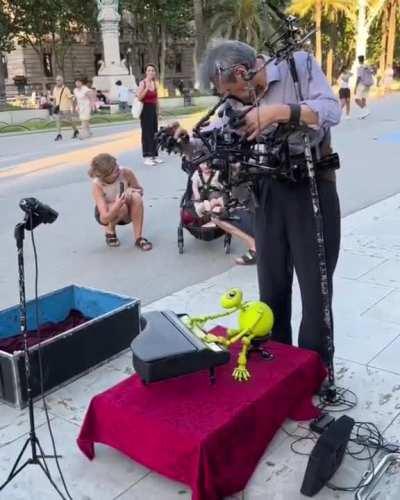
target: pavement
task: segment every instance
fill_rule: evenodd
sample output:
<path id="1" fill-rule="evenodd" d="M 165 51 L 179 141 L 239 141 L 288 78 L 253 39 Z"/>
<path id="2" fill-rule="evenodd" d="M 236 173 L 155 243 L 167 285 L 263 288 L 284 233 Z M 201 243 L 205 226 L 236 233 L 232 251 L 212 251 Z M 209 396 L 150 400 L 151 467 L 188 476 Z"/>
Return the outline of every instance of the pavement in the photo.
<path id="1" fill-rule="evenodd" d="M 376 120 L 350 120 L 341 124 L 335 139 L 344 164 L 339 179 L 343 211 L 341 253 L 334 282 L 335 362 L 338 385 L 352 390 L 358 397 L 357 407 L 345 413 L 357 420 L 374 422 L 388 441 L 399 442 L 400 420 L 400 263 L 400 194 L 400 178 L 397 172 L 397 161 L 400 145 L 399 113 L 394 107 L 400 98 L 395 96 L 376 105 Z M 147 499 L 169 500 L 191 498 L 187 486 L 166 479 L 148 470 L 106 446 L 97 445 L 95 461 L 89 463 L 74 444 L 85 412 L 92 397 L 133 373 L 130 354 L 126 352 L 49 395 L 47 399 L 58 451 L 63 457 L 61 465 L 73 498 L 82 500 Z M 229 287 L 240 286 L 247 300 L 257 296 L 256 268 L 234 267 L 216 259 L 223 254 L 218 247 L 202 247 L 203 257 L 188 243 L 197 260 L 180 261 L 181 275 L 196 262 L 200 272 L 185 286 L 180 276 L 170 273 L 177 256 L 164 261 L 163 273 L 157 282 L 150 267 L 159 265 L 153 260 L 149 261 L 149 286 L 154 287 L 160 282 L 160 290 L 143 301 L 144 309 L 171 309 L 196 315 L 216 311 L 220 295 Z M 86 251 L 91 247 L 88 259 L 79 247 L 68 221 L 56 231 L 56 225 L 41 228 L 36 239 L 41 242 L 42 265 L 51 276 L 41 277 L 41 293 L 59 287 L 71 279 L 69 259 L 84 260 L 79 269 L 81 283 L 141 297 L 135 286 L 135 270 L 146 261 L 136 259 L 132 268 L 124 267 L 130 279 L 121 283 L 119 266 L 126 263 L 128 249 L 114 265 L 105 251 L 97 250 L 89 233 L 93 230 L 81 216 L 82 228 L 75 222 L 79 240 Z M 295 439 L 287 434 L 298 435 L 307 433 L 307 424 L 287 421 L 267 448 L 244 492 L 239 492 L 232 498 L 246 500 L 294 500 L 303 498 L 299 492 L 308 457 L 293 453 L 290 446 Z M 17 217 L 10 207 L 26 189 L 33 186 L 53 204 L 67 199 L 71 202 L 63 216 L 69 218 L 85 212 L 87 205 L 77 205 L 86 188 L 81 167 L 68 165 L 43 172 L 6 179 L 0 187 L 0 206 L 5 220 L 9 222 Z M 0 478 L 5 478 L 28 433 L 27 413 L 0 404 Z M 57 499 L 44 477 L 30 466 L 0 496 L 9 500 Z M 0 226 L 3 248 L 0 259 L 1 308 L 16 302 L 13 241 L 6 230 Z M 347 487 L 357 485 L 369 464 L 347 456 L 331 483 Z M 394 470 L 386 474 L 372 495 L 374 499 L 394 500 L 400 498 L 400 475 Z M 47 451 L 51 449 L 42 404 L 36 403 L 36 410 L 39 438 Z M 325 488 L 314 498 L 321 499 L 354 498 L 354 493 L 336 491 Z M 295 331 L 299 323 L 301 311 L 299 291 L 295 285 L 293 319 Z M 306 440 L 296 444 L 296 452 L 309 453 L 313 444 Z M 163 182 L 174 190 L 177 179 L 163 175 Z M 175 210 L 176 203 L 165 199 L 163 203 L 164 210 Z M 163 170 L 154 170 L 149 174 L 162 175 Z M 163 186 L 153 187 L 162 196 Z M 166 250 L 172 253 L 175 241 Z M 165 254 L 158 254 L 155 260 L 164 258 Z M 159 224 L 160 233 L 166 228 Z M 174 281 L 165 286 L 163 281 Z M 54 478 L 58 477 L 53 465 Z"/>

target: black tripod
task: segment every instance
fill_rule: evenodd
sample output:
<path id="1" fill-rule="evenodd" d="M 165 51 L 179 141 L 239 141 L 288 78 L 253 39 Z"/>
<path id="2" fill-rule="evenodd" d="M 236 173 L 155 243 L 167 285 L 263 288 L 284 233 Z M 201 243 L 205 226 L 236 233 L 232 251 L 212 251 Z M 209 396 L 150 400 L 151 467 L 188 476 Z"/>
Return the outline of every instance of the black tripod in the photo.
<path id="1" fill-rule="evenodd" d="M 28 465 L 34 464 L 39 466 L 62 499 L 66 498 L 62 493 L 52 478 L 46 462 L 46 458 L 59 458 L 59 456 L 51 455 L 45 455 L 35 431 L 34 409 L 32 393 L 32 376 L 28 343 L 26 309 L 25 279 L 24 272 L 23 242 L 25 230 L 33 230 L 36 226 L 42 222 L 53 222 L 59 214 L 45 205 L 28 206 L 29 200 L 35 199 L 26 199 L 21 201 L 20 205 L 26 213 L 24 221 L 16 225 L 14 234 L 15 236 L 18 255 L 19 288 L 20 308 L 20 327 L 24 342 L 24 349 L 25 371 L 29 414 L 30 430 L 29 435 L 18 456 L 5 482 L 0 485 L 0 492 Z M 31 447 L 31 457 L 21 464 L 22 457 L 29 444 Z M 34 208 L 42 210 L 43 206 L 52 212 L 47 212 L 47 218 L 45 212 L 41 213 Z M 38 205 L 40 203 L 35 200 Z"/>

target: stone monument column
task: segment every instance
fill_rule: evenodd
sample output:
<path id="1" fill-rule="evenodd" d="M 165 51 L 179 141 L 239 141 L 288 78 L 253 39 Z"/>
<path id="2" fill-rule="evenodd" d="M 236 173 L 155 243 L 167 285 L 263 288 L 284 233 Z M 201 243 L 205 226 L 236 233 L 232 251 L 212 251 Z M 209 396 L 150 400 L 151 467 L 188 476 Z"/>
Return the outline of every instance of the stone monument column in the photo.
<path id="1" fill-rule="evenodd" d="M 98 76 L 94 78 L 93 83 L 96 89 L 103 91 L 108 92 L 109 98 L 114 102 L 117 98 L 117 88 L 114 83 L 119 80 L 131 90 L 136 91 L 136 83 L 134 77 L 130 75 L 128 69 L 120 57 L 119 30 L 119 25 L 121 17 L 118 11 L 118 0 L 97 0 L 99 13 L 97 18 L 101 29 L 103 48 L 103 60 L 99 69 Z"/>

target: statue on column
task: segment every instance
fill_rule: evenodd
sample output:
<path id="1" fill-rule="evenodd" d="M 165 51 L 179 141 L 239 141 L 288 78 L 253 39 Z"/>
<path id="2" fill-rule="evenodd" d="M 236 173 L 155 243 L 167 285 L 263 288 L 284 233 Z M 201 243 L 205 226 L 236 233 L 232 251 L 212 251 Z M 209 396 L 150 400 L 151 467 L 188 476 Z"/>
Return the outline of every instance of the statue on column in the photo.
<path id="1" fill-rule="evenodd" d="M 118 11 L 119 0 L 97 0 L 98 10 L 99 10 L 98 19 L 99 24 L 104 21 L 118 21 L 119 23 L 121 17 Z"/>
<path id="2" fill-rule="evenodd" d="M 136 88 L 136 83 L 134 78 L 130 73 L 124 61 L 121 61 L 120 52 L 120 42 L 119 38 L 120 34 L 119 26 L 121 20 L 121 16 L 118 11 L 119 0 L 97 0 L 98 14 L 97 20 L 100 26 L 103 46 L 103 56 L 101 64 L 98 71 L 98 76 L 95 77 L 93 83 L 96 88 L 105 92 L 108 92 L 108 96 L 111 102 L 118 101 L 118 88 L 115 84 L 119 79 L 133 92 Z"/>

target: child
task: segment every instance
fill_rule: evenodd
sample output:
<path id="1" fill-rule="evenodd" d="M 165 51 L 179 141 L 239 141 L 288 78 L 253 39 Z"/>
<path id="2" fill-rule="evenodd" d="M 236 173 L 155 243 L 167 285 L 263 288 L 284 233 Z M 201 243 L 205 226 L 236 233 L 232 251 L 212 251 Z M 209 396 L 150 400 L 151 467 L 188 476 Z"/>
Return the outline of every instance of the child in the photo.
<path id="1" fill-rule="evenodd" d="M 224 205 L 222 195 L 221 197 L 222 186 L 219 180 L 219 172 L 211 169 L 208 163 L 205 162 L 200 164 L 198 168 L 192 177 L 192 184 L 193 200 L 196 213 L 200 218 L 208 214 L 215 213 L 213 214 L 221 213 Z"/>
<path id="2" fill-rule="evenodd" d="M 88 174 L 92 179 L 92 192 L 95 202 L 95 217 L 98 223 L 104 226 L 106 243 L 110 247 L 116 247 L 121 244 L 116 234 L 116 225 L 123 225 L 133 223 L 135 246 L 143 251 L 148 251 L 152 249 L 152 245 L 147 239 L 142 237 L 143 219 L 143 190 L 133 172 L 129 169 L 120 167 L 114 157 L 108 154 L 104 153 L 98 155 L 93 158 Z"/>

